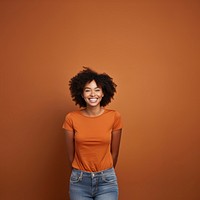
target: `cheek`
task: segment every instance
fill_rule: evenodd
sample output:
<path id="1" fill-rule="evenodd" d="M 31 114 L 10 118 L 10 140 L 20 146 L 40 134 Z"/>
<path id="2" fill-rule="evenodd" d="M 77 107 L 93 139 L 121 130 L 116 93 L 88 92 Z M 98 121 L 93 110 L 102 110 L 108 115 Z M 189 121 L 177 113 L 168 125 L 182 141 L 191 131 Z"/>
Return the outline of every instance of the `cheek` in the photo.
<path id="1" fill-rule="evenodd" d="M 83 92 L 82 96 L 83 98 L 88 96 L 89 95 L 85 92 Z"/>

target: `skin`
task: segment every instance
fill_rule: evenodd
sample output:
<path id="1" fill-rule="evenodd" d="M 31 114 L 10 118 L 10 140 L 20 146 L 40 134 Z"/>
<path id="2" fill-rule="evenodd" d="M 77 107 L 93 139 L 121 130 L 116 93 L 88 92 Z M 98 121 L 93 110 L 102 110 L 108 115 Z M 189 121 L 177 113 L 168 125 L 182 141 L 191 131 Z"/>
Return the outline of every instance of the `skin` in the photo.
<path id="1" fill-rule="evenodd" d="M 82 96 L 84 99 L 87 105 L 85 109 L 82 110 L 82 114 L 83 114 L 90 117 L 94 117 L 100 115 L 104 112 L 104 108 L 100 106 L 100 104 L 101 100 L 104 95 L 102 90 L 101 88 L 97 86 L 96 82 L 94 80 L 85 85 Z M 113 167 L 116 167 L 117 162 L 118 158 L 119 150 L 120 146 L 121 134 L 122 130 L 120 129 L 112 132 L 111 145 L 111 149 L 110 149 L 113 161 Z M 74 132 L 65 130 L 66 134 L 65 133 L 66 138 L 67 150 L 70 167 L 72 166 L 72 161 L 73 163 L 75 149 L 74 146 Z"/>
<path id="2" fill-rule="evenodd" d="M 94 80 L 89 83 L 86 84 L 84 88 L 82 96 L 84 99 L 87 105 L 85 109 L 81 111 L 83 112 L 82 113 L 88 116 L 97 116 L 103 113 L 104 109 L 100 106 L 100 101 L 101 103 L 102 98 L 104 95 L 102 89 L 96 85 L 96 83 Z"/>

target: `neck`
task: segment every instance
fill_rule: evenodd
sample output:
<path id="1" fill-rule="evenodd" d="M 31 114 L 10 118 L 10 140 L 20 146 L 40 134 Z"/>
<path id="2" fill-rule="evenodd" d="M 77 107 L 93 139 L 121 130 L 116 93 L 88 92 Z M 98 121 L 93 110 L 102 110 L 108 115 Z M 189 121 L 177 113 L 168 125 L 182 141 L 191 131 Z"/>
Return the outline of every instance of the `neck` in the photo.
<path id="1" fill-rule="evenodd" d="M 104 108 L 99 106 L 97 107 L 86 107 L 85 110 L 86 115 L 91 116 L 97 116 L 102 114 L 104 110 Z"/>

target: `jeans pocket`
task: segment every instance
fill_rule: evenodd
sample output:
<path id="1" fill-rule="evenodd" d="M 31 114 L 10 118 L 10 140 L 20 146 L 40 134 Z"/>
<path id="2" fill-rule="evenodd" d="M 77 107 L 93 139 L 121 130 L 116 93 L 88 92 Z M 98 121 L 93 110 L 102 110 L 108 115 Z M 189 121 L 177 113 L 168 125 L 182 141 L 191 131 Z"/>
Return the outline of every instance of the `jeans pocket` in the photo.
<path id="1" fill-rule="evenodd" d="M 103 177 L 102 178 L 104 182 L 109 183 L 117 183 L 117 178 L 115 174 L 113 173 L 109 174 L 103 174 Z"/>
<path id="2" fill-rule="evenodd" d="M 72 172 L 70 178 L 70 182 L 73 183 L 78 183 L 81 179 L 81 178 L 80 174 L 73 171 Z"/>

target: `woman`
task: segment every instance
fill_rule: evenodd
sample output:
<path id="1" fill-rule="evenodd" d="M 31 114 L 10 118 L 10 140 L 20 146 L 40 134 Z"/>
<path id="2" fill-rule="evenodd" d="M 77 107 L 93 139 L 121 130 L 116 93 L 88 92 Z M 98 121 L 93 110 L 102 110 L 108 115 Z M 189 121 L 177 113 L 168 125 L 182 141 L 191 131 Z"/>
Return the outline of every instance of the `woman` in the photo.
<path id="1" fill-rule="evenodd" d="M 66 116 L 63 126 L 66 133 L 66 137 L 68 156 L 72 170 L 70 180 L 70 200 L 118 200 L 118 187 L 116 175 L 114 169 L 117 163 L 122 129 L 122 123 L 120 115 L 117 111 L 105 108 L 111 101 L 116 91 L 116 85 L 110 76 L 104 73 L 103 74 L 99 74 L 89 68 L 83 67 L 85 68 L 72 78 L 69 83 L 69 86 L 72 98 L 76 105 L 79 105 L 82 109 L 68 113 Z"/>

